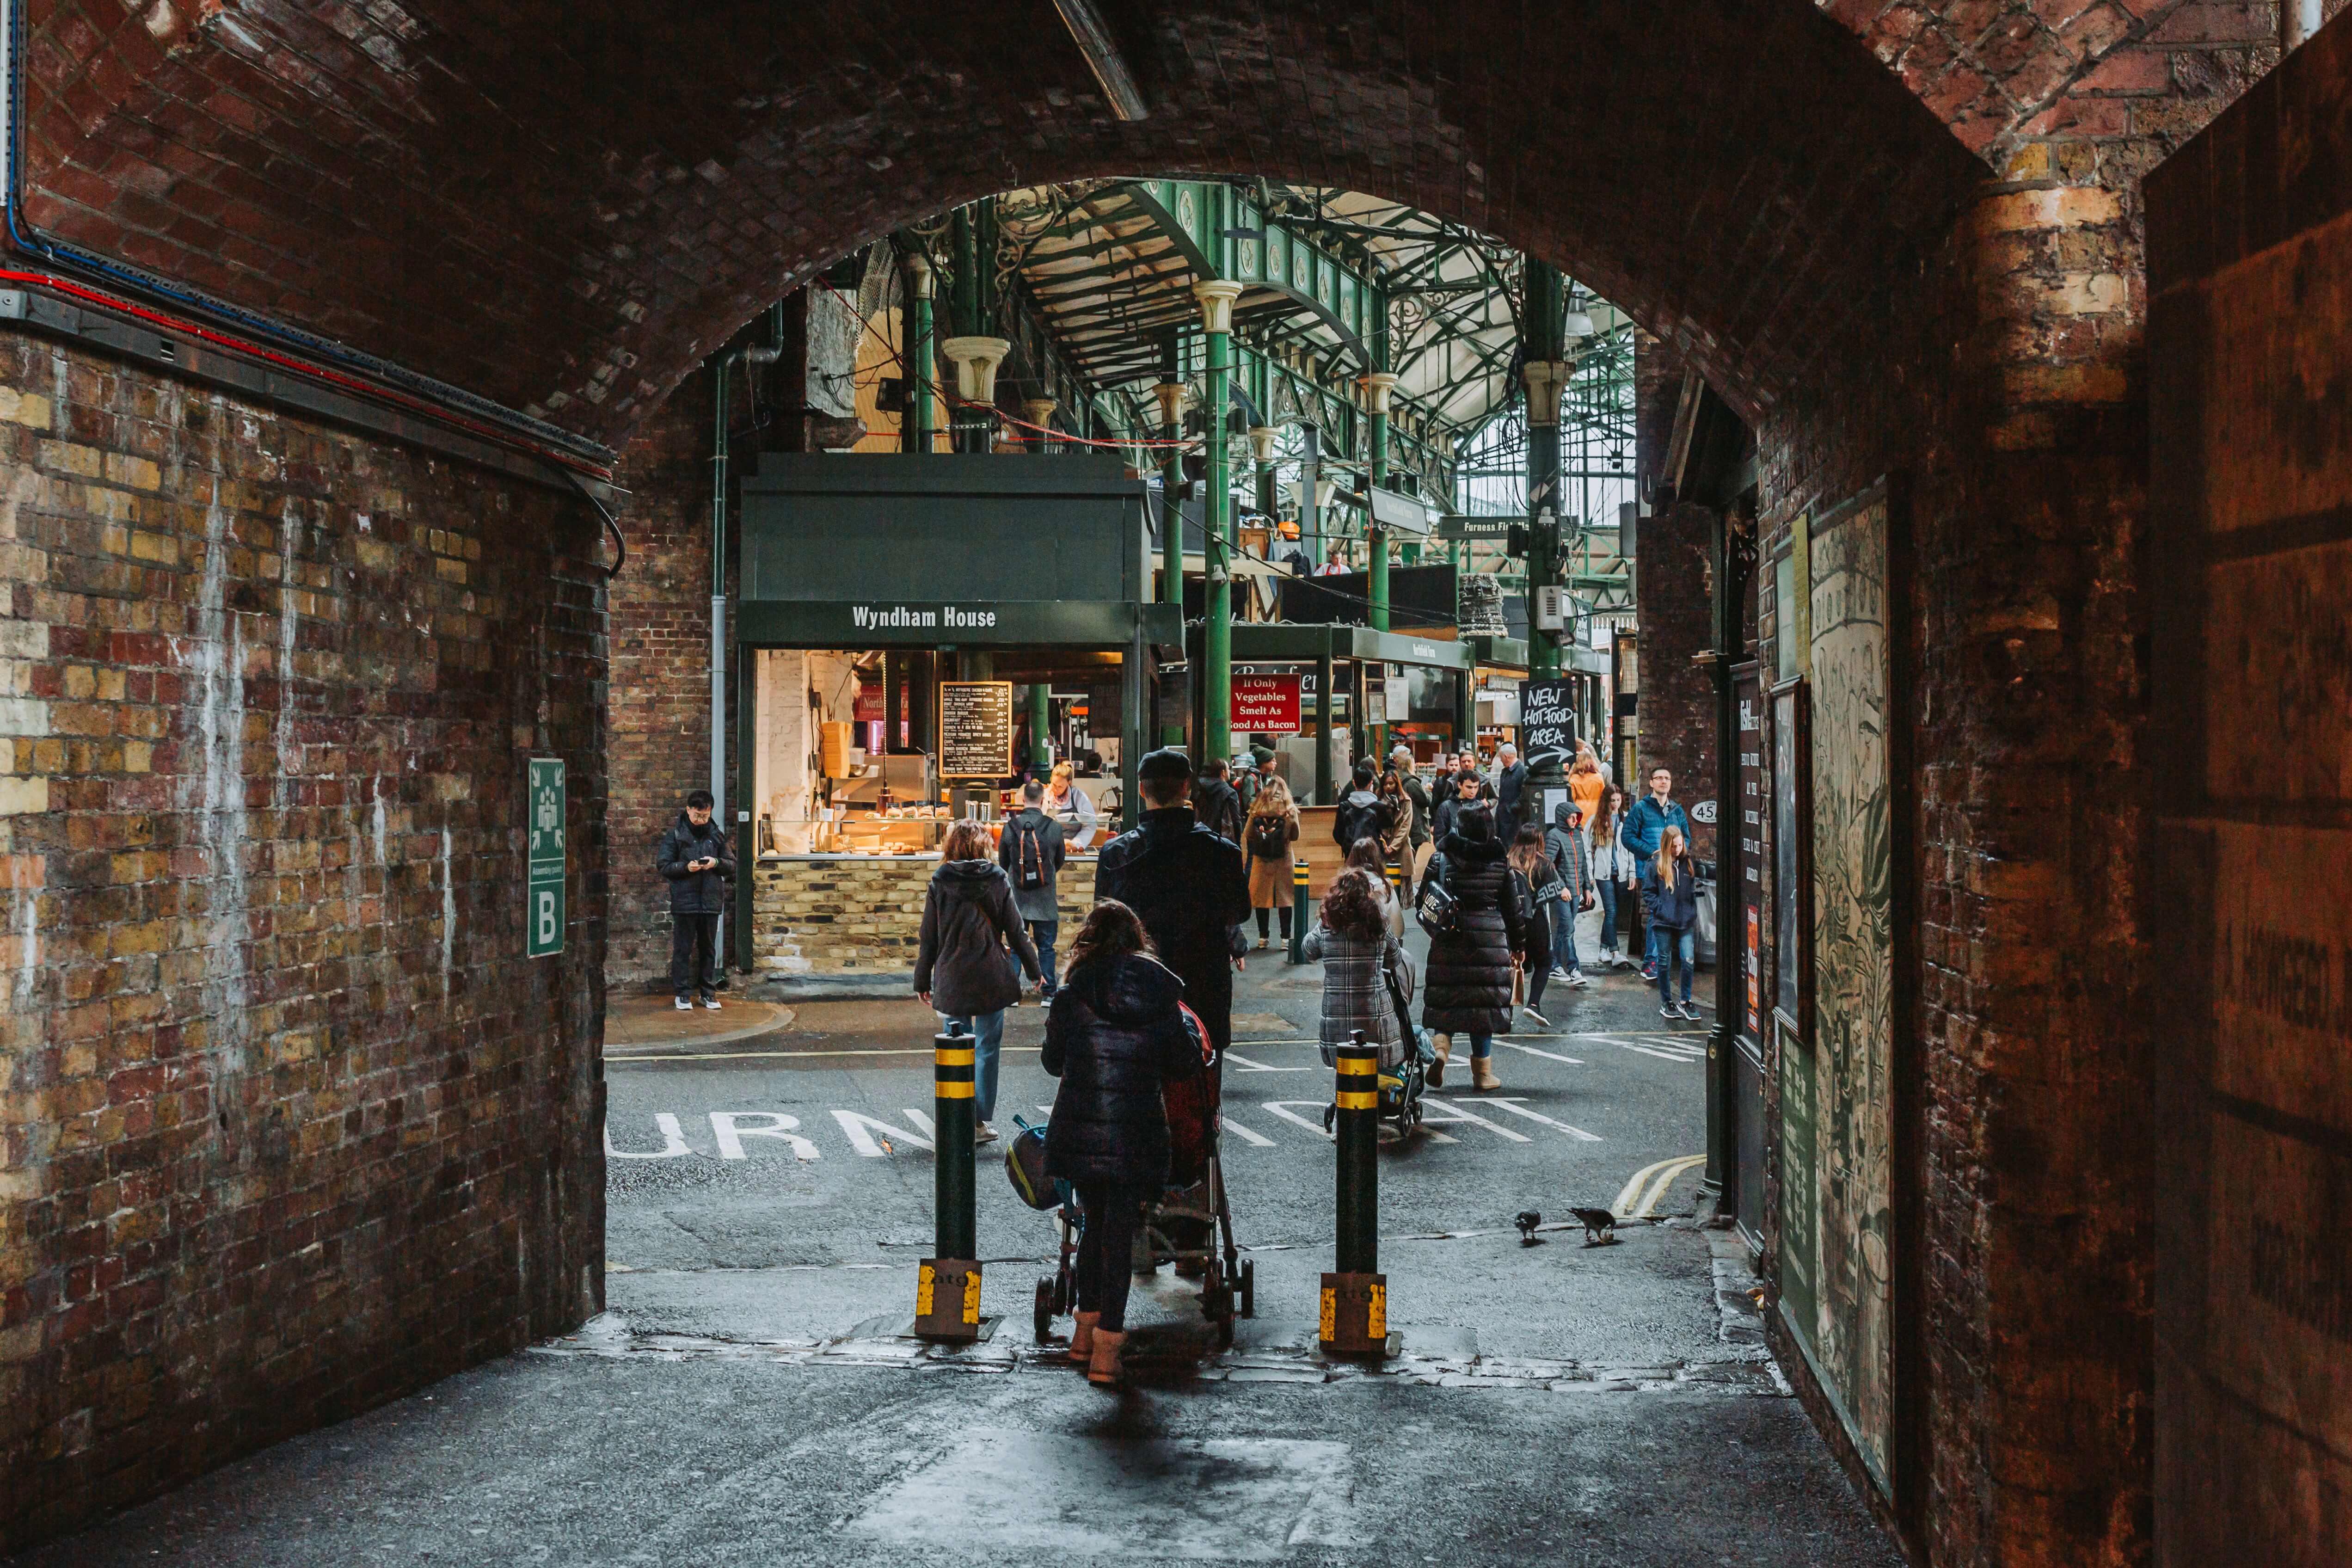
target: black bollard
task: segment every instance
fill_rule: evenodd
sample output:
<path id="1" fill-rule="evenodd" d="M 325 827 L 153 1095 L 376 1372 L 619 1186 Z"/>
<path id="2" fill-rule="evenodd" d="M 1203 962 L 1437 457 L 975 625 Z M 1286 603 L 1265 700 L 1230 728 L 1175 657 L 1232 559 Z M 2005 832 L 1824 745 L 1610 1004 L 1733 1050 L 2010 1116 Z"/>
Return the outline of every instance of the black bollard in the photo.
<path id="1" fill-rule="evenodd" d="M 971 1342 L 979 1337 L 982 1269 L 976 1258 L 975 1042 L 962 1023 L 955 1023 L 935 1039 L 935 1257 L 921 1260 L 914 1333 L 924 1339 Z"/>
<path id="2" fill-rule="evenodd" d="M 1377 1140 L 1379 1115 L 1378 1048 L 1356 1030 L 1349 1043 L 1338 1049 L 1335 1086 L 1336 1183 L 1336 1271 L 1322 1275 L 1319 1341 L 1328 1352 L 1344 1355 L 1385 1355 L 1387 1348 L 1385 1276 L 1378 1272 L 1378 1208 Z"/>
<path id="3" fill-rule="evenodd" d="M 1294 865 L 1294 888 L 1293 910 L 1287 955 L 1288 961 L 1294 964 L 1305 963 L 1304 947 L 1307 933 L 1306 928 L 1310 910 L 1308 866 L 1303 861 L 1296 861 Z"/>

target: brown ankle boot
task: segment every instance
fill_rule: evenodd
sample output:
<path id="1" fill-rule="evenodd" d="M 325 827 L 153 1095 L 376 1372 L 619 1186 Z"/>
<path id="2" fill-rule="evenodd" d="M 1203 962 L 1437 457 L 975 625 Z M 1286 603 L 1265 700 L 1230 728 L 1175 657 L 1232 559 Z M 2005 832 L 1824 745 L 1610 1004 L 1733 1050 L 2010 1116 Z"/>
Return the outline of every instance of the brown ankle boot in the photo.
<path id="1" fill-rule="evenodd" d="M 1081 1311 L 1076 1314 L 1076 1324 L 1067 1351 L 1067 1358 L 1072 1363 L 1084 1367 L 1090 1362 L 1100 1312 Z"/>
<path id="2" fill-rule="evenodd" d="M 1491 1057 L 1474 1057 L 1471 1060 L 1473 1085 L 1478 1091 L 1489 1090 L 1501 1087 L 1499 1079 L 1493 1069 Z"/>
<path id="3" fill-rule="evenodd" d="M 1434 1058 L 1429 1066 L 1426 1076 L 1428 1086 L 1434 1088 L 1443 1088 L 1444 1072 L 1450 1058 L 1451 1035 L 1440 1033 L 1433 1037 Z"/>
<path id="4" fill-rule="evenodd" d="M 1088 1382 L 1099 1387 L 1114 1388 L 1119 1385 L 1121 1379 L 1121 1349 L 1127 1336 L 1125 1332 L 1104 1330 L 1097 1327 L 1093 1333 L 1091 1357 L 1087 1371 Z"/>

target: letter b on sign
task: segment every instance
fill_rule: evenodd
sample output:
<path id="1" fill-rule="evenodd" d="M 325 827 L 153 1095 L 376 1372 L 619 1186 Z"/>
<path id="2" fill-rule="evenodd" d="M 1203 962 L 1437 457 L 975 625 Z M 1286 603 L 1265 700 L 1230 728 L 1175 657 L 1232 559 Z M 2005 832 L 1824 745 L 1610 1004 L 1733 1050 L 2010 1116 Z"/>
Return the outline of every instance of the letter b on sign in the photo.
<path id="1" fill-rule="evenodd" d="M 566 820 L 566 788 L 563 761 L 556 758 L 530 759 L 526 813 L 528 834 L 526 910 L 527 954 L 533 957 L 559 954 L 563 947 L 568 846 L 564 826 Z"/>

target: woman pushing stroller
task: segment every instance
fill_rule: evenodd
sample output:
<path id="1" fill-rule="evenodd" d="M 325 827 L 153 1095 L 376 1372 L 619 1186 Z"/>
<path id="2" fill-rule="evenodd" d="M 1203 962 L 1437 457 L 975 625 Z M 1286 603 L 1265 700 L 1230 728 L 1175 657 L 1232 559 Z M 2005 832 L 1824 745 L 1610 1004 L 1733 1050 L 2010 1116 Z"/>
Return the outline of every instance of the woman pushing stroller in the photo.
<path id="1" fill-rule="evenodd" d="M 1075 1186 L 1086 1217 L 1076 1256 L 1076 1322 L 1068 1354 L 1097 1386 L 1118 1384 L 1133 1246 L 1146 1203 L 1158 1195 L 1170 1173 L 1171 1137 L 1161 1092 L 1165 1080 L 1200 1070 L 1202 1046 L 1188 1028 L 1181 1005 L 1184 983 L 1158 961 L 1140 921 L 1127 905 L 1108 899 L 1096 905 L 1076 937 L 1064 977 L 1048 1013 L 1041 1062 L 1046 1072 L 1061 1080 L 1046 1131 L 1046 1173 Z"/>

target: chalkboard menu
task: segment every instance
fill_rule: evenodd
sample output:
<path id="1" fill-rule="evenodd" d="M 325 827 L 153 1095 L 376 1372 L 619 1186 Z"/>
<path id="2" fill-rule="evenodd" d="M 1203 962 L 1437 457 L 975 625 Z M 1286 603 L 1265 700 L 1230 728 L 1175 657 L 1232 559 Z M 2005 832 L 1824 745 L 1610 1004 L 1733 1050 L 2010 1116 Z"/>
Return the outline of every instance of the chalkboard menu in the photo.
<path id="1" fill-rule="evenodd" d="M 1013 773 L 1013 683 L 1002 681 L 940 682 L 940 772 L 942 778 L 1003 778 Z"/>
<path id="2" fill-rule="evenodd" d="M 1531 759 L 1543 751 L 1555 751 L 1570 759 L 1578 743 L 1576 683 L 1573 679 L 1544 679 L 1521 681 L 1519 745 L 1522 754 Z"/>

